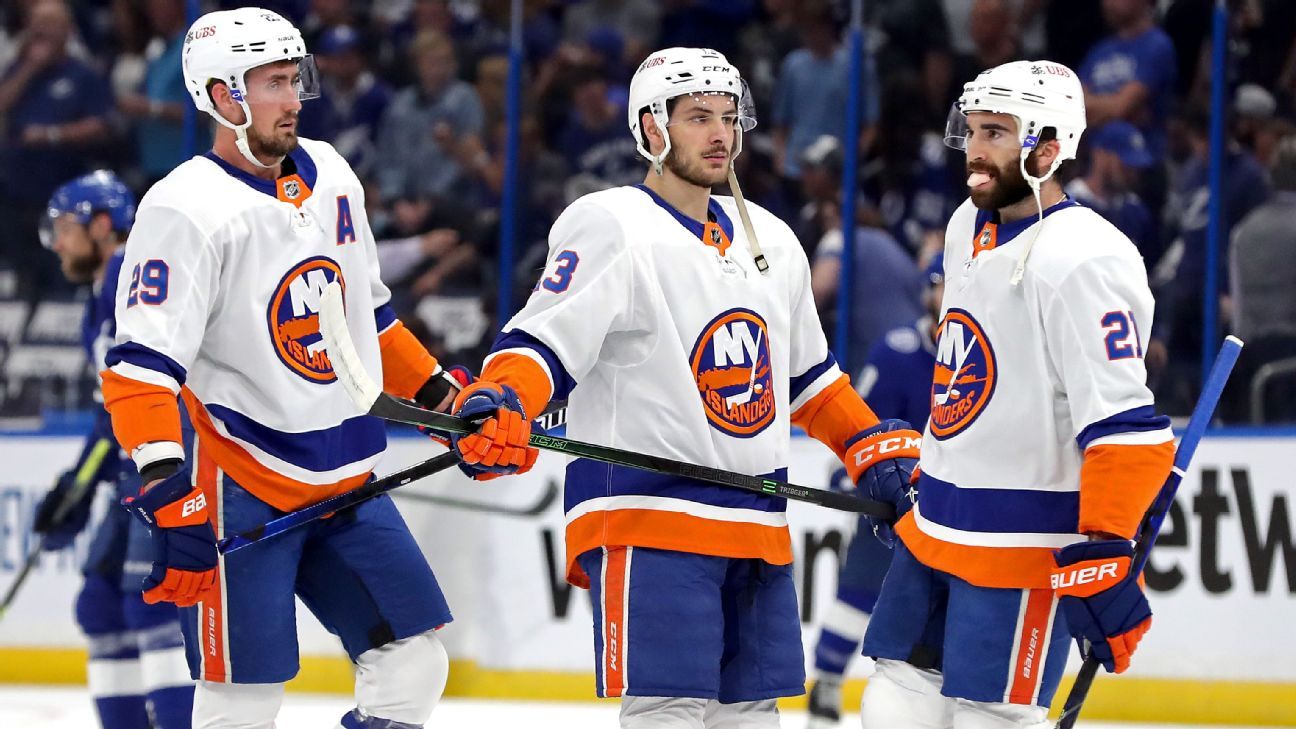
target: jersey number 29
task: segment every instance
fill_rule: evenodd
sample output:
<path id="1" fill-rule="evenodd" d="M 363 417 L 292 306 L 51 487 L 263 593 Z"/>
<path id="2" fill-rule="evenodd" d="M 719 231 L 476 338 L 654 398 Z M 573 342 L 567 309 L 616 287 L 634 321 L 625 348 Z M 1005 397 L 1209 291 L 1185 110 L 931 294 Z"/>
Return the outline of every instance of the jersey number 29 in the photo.
<path id="1" fill-rule="evenodd" d="M 162 303 L 168 298 L 169 282 L 169 268 L 165 261 L 158 259 L 151 259 L 140 264 L 136 264 L 132 271 L 127 301 L 128 308 L 140 303 L 148 305 L 157 305 Z"/>

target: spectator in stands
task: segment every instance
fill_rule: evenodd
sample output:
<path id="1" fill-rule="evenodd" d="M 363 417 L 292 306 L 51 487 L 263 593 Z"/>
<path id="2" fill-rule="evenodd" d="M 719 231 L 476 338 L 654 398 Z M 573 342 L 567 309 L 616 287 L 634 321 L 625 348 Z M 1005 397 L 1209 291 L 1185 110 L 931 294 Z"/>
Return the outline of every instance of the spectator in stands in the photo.
<path id="1" fill-rule="evenodd" d="M 849 90 L 849 61 L 847 51 L 841 45 L 837 28 L 826 4 L 808 3 L 800 8 L 802 46 L 784 59 L 780 72 L 775 104 L 771 113 L 777 165 L 790 191 L 789 197 L 795 199 L 801 171 L 801 157 L 807 147 L 824 134 L 832 135 L 844 144 L 844 116 Z M 867 55 L 861 98 L 862 139 L 870 139 L 877 116 L 876 83 Z"/>
<path id="2" fill-rule="evenodd" d="M 636 149 L 636 142 L 626 131 L 625 105 L 609 98 L 608 84 L 602 69 L 592 66 L 576 67 L 570 83 L 571 95 L 566 123 L 558 138 L 556 149 L 564 158 L 571 176 L 568 180 L 566 196 L 569 202 L 587 193 L 615 186 L 638 184 L 643 178 L 642 160 Z"/>
<path id="3" fill-rule="evenodd" d="M 925 287 L 920 270 L 903 246 L 880 227 L 858 226 L 855 232 L 853 263 L 853 282 L 848 331 L 849 340 L 846 360 L 840 362 L 844 372 L 856 372 L 863 366 L 874 343 L 889 330 L 911 324 L 923 314 L 922 297 Z M 839 226 L 827 232 L 817 246 L 811 272 L 812 293 L 826 327 L 837 318 L 833 309 L 841 276 L 844 245 L 842 231 Z"/>
<path id="4" fill-rule="evenodd" d="M 954 99 L 946 97 L 951 80 L 951 41 L 941 0 L 869 0 L 865 5 L 871 24 L 876 27 L 877 36 L 882 39 L 877 55 L 878 77 L 890 79 L 895 72 L 917 72 L 923 92 L 924 108 L 930 124 L 942 124 Z"/>
<path id="5" fill-rule="evenodd" d="M 392 95 L 391 89 L 371 72 L 359 32 L 350 26 L 335 26 L 325 31 L 313 49 L 322 78 L 321 98 L 303 107 L 299 122 L 299 134 L 305 137 L 331 142 L 361 178 L 368 176 L 373 166 L 378 128 Z"/>
<path id="6" fill-rule="evenodd" d="M 1192 153 L 1167 204 L 1169 212 L 1166 218 L 1171 244 L 1154 269 L 1152 284 L 1157 300 L 1156 313 L 1146 360 L 1150 373 L 1166 370 L 1157 387 L 1157 401 L 1168 413 L 1185 414 L 1195 400 L 1200 378 L 1203 318 L 1202 299 L 1204 287 L 1210 199 L 1209 180 L 1210 154 L 1209 135 L 1210 117 L 1204 109 L 1192 108 L 1182 115 Z M 1219 255 L 1220 267 L 1219 285 L 1222 294 L 1226 294 L 1230 278 L 1225 265 L 1229 259 L 1228 246 L 1232 228 L 1252 210 L 1268 198 L 1269 188 L 1266 172 L 1248 151 L 1229 138 L 1222 161 L 1223 215 Z"/>
<path id="7" fill-rule="evenodd" d="M 1086 138 L 1090 148 L 1089 162 L 1085 175 L 1072 180 L 1065 189 L 1069 196 L 1100 214 L 1134 242 L 1149 268 L 1155 264 L 1161 252 L 1159 233 L 1152 214 L 1136 192 L 1139 173 L 1152 165 L 1153 161 L 1141 133 L 1129 122 L 1115 121 L 1090 131 Z"/>
<path id="8" fill-rule="evenodd" d="M 1117 119 L 1135 124 L 1143 134 L 1153 159 L 1159 161 L 1165 156 L 1166 125 L 1177 77 L 1175 49 L 1166 33 L 1154 23 L 1154 0 L 1102 0 L 1103 16 L 1112 34 L 1092 48 L 1078 70 L 1086 91 L 1086 107 L 1089 125 L 1095 127 Z"/>
<path id="9" fill-rule="evenodd" d="M 1246 216 L 1234 231 L 1230 259 L 1233 323 L 1232 331 L 1246 342 L 1246 352 L 1232 381 L 1238 383 L 1227 400 L 1226 416 L 1235 421 L 1250 419 L 1249 387 L 1257 370 L 1268 363 L 1280 360 L 1296 361 L 1296 252 L 1296 142 L 1296 135 L 1288 135 L 1278 145 L 1271 171 L 1274 196 Z M 1296 372 L 1286 376 L 1285 396 L 1276 398 L 1273 391 L 1261 394 L 1269 396 L 1265 412 L 1271 417 L 1296 418 Z"/>
<path id="10" fill-rule="evenodd" d="M 194 147 L 185 149 L 184 112 L 190 104 L 181 71 L 181 57 L 187 23 L 184 5 L 173 0 L 147 0 L 146 9 L 154 38 L 144 52 L 147 62 L 143 83 L 133 91 L 119 96 L 117 107 L 133 124 L 139 165 L 146 187 L 160 179 L 193 154 L 210 146 L 209 125 L 197 124 Z"/>
<path id="11" fill-rule="evenodd" d="M 415 68 L 419 83 L 396 94 L 383 117 L 378 138 L 378 162 L 375 172 L 385 198 L 392 199 L 437 196 L 449 199 L 460 195 L 455 185 L 463 179 L 465 169 L 490 161 L 481 140 L 484 119 L 480 101 L 474 87 L 456 78 L 455 46 L 447 36 L 426 32 L 417 38 L 410 47 L 410 62 Z"/>
<path id="12" fill-rule="evenodd" d="M 1020 30 L 1016 10 L 1010 0 L 971 0 L 967 19 L 966 34 L 970 40 L 971 50 L 967 53 L 956 53 L 953 58 L 951 80 L 947 96 L 951 103 L 958 98 L 964 84 L 974 79 L 982 71 L 1022 58 Z"/>
<path id="13" fill-rule="evenodd" d="M 645 57 L 654 49 L 660 25 L 661 11 L 660 3 L 653 0 L 585 0 L 569 4 L 563 16 L 563 38 L 569 42 L 579 42 L 587 40 L 592 32 L 603 28 L 614 29 L 625 42 L 625 59 L 636 61 Z"/>
<path id="14" fill-rule="evenodd" d="M 30 7 L 16 60 L 0 76 L 0 114 L 4 128 L 0 188 L 0 211 L 6 223 L 0 227 L 0 254 L 14 263 L 30 293 L 48 287 L 64 288 L 65 283 L 37 240 L 38 225 L 47 201 L 57 185 L 89 169 L 87 155 L 92 147 L 106 140 L 109 134 L 107 118 L 111 103 L 106 83 L 90 66 L 67 55 L 73 27 L 72 13 L 62 0 L 39 0 Z"/>
<path id="15" fill-rule="evenodd" d="M 809 256 L 813 256 L 817 245 L 826 233 L 841 226 L 840 212 L 841 178 L 844 160 L 841 142 L 833 135 L 822 135 L 806 148 L 802 155 L 801 191 L 804 204 L 800 210 L 796 221 L 792 223 L 794 232 Z"/>

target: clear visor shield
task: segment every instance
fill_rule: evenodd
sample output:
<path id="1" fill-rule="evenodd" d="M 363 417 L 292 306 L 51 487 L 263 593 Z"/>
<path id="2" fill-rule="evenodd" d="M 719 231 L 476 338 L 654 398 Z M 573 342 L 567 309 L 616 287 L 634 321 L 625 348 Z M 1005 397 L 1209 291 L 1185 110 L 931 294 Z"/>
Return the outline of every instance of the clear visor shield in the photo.
<path id="1" fill-rule="evenodd" d="M 1023 142 L 1017 138 L 1017 129 L 1021 122 L 1012 114 L 973 110 L 966 114 L 956 102 L 951 108 L 947 118 L 944 139 L 945 146 L 966 152 L 974 140 L 980 145 L 991 145 L 997 148 L 1031 148 L 1034 144 L 1034 137 L 1029 137 Z"/>
<path id="2" fill-rule="evenodd" d="M 294 63 L 288 62 L 271 63 L 251 69 L 244 75 L 244 86 L 243 99 L 235 95 L 236 100 L 245 100 L 250 103 L 279 103 L 283 104 L 317 98 L 320 96 L 320 75 L 313 56 L 308 54 Z"/>
<path id="3" fill-rule="evenodd" d="M 667 127 L 686 125 L 696 127 L 702 127 L 719 123 L 729 130 L 739 129 L 744 132 L 751 131 L 757 124 L 755 105 L 746 82 L 742 80 L 740 94 L 736 96 L 727 92 L 697 92 L 675 97 L 675 110 Z"/>
<path id="4" fill-rule="evenodd" d="M 947 118 L 944 136 L 944 145 L 957 150 L 966 151 L 968 138 L 970 129 L 966 117 L 963 113 L 959 104 L 955 102 L 951 107 Z"/>
<path id="5" fill-rule="evenodd" d="M 52 207 L 47 209 L 47 214 L 42 217 L 39 227 L 39 236 L 42 246 L 47 249 L 52 250 L 55 242 L 60 235 L 64 235 L 80 223 L 76 214 Z"/>

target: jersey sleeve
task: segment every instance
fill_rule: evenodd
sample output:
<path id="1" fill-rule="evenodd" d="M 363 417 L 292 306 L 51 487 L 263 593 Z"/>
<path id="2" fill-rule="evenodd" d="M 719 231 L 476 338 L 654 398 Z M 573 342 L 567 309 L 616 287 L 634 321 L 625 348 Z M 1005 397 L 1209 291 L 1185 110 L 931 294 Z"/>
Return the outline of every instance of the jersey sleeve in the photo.
<path id="1" fill-rule="evenodd" d="M 127 244 L 117 288 L 115 311 L 117 326 L 116 342 L 105 358 L 106 369 L 101 373 L 103 395 L 118 441 L 141 469 L 157 461 L 183 458 L 177 397 L 203 338 L 218 283 L 220 266 L 216 244 L 184 213 L 168 206 L 146 205 L 140 209 Z"/>
<path id="2" fill-rule="evenodd" d="M 1143 514 L 1167 476 L 1173 456 L 1173 437 L 1167 418 L 1156 413 L 1146 378 L 1143 354 L 1148 342 L 1146 331 L 1153 314 L 1153 301 L 1142 269 L 1137 260 L 1108 256 L 1088 260 L 1067 275 L 1042 307 L 1048 357 L 1065 390 L 1077 445 L 1082 453 L 1079 531 L 1110 533 L 1132 538 Z"/>
<path id="3" fill-rule="evenodd" d="M 798 270 L 793 272 L 789 294 L 792 301 L 789 352 L 790 374 L 789 395 L 792 423 L 801 427 L 812 437 L 824 443 L 840 457 L 844 457 L 846 440 L 860 431 L 877 424 L 878 419 L 850 384 L 849 377 L 842 372 L 828 346 L 812 295 L 809 266 L 803 251 L 797 246 L 795 260 Z"/>
<path id="4" fill-rule="evenodd" d="M 595 204 L 578 201 L 563 212 L 550 230 L 548 259 L 541 277 L 523 309 L 512 317 L 496 340 L 483 366 L 482 378 L 514 387 L 529 417 L 538 415 L 550 399 L 565 398 L 579 380 L 594 368 L 607 337 L 647 328 L 639 325 L 635 309 L 636 267 L 620 225 L 609 210 Z M 629 347 L 624 356 L 635 356 L 635 347 Z"/>

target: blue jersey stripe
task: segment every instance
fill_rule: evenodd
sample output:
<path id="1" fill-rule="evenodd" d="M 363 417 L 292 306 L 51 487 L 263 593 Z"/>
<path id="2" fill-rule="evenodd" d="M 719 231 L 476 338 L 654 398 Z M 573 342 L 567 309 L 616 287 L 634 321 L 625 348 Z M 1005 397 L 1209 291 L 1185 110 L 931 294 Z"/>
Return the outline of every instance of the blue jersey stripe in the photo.
<path id="1" fill-rule="evenodd" d="M 805 390 L 822 375 L 837 365 L 835 358 L 830 351 L 825 360 L 809 369 L 805 372 L 791 378 L 790 385 L 789 402 L 795 402 Z"/>
<path id="2" fill-rule="evenodd" d="M 576 459 L 567 465 L 564 495 L 564 511 L 569 511 L 580 503 L 590 499 L 611 496 L 650 496 L 681 499 L 718 507 L 737 508 L 776 513 L 786 511 L 786 499 L 680 477 L 654 473 L 642 470 L 583 459 Z M 786 481 L 787 469 L 783 468 L 761 476 Z"/>
<path id="3" fill-rule="evenodd" d="M 330 471 L 380 454 L 386 448 L 386 435 L 382 420 L 366 415 L 347 419 L 337 426 L 318 430 L 293 433 L 279 431 L 256 422 L 241 413 L 221 405 L 207 404 L 206 408 L 211 415 L 222 422 L 229 434 L 256 447 L 266 453 L 299 468 L 316 472 Z"/>
<path id="4" fill-rule="evenodd" d="M 1155 431 L 1170 428 L 1170 421 L 1167 416 L 1157 415 L 1153 406 L 1145 405 L 1118 413 L 1091 424 L 1084 428 L 1075 439 L 1083 452 L 1093 440 L 1104 437 L 1117 434 Z"/>
<path id="5" fill-rule="evenodd" d="M 397 319 L 396 315 L 390 304 L 384 304 L 374 309 L 376 325 L 376 330 L 380 333 L 384 331 L 392 325 Z"/>
<path id="6" fill-rule="evenodd" d="M 105 357 L 105 365 L 110 368 L 119 362 L 123 362 L 167 375 L 176 381 L 178 385 L 183 385 L 187 376 L 186 369 L 170 358 L 144 345 L 134 342 L 129 342 L 112 347 Z"/>
<path id="7" fill-rule="evenodd" d="M 1079 522 L 1079 493 L 1003 489 L 963 488 L 923 473 L 918 483 L 920 507 L 923 517 L 930 521 L 958 530 L 993 533 L 1076 533 Z"/>
<path id="8" fill-rule="evenodd" d="M 553 378 L 554 391 L 550 399 L 565 400 L 577 384 L 552 349 L 537 338 L 520 329 L 514 329 L 507 332 L 501 332 L 492 346 L 492 352 L 516 348 L 525 348 L 536 352 L 546 363 Z"/>

